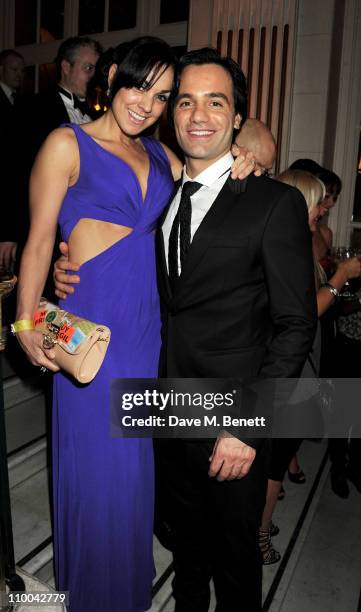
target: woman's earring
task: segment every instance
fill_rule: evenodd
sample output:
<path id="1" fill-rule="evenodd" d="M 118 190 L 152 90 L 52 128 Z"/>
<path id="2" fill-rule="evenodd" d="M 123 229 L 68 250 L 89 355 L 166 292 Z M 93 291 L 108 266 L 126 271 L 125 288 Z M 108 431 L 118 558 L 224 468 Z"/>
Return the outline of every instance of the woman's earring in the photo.
<path id="1" fill-rule="evenodd" d="M 107 97 L 109 98 L 110 96 L 111 90 L 109 86 L 106 92 Z"/>

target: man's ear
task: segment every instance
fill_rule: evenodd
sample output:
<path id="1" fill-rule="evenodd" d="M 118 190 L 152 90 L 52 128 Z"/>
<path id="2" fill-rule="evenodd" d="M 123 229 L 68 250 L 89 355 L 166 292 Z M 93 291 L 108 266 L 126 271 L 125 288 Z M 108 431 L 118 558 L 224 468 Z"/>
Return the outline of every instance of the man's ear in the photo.
<path id="1" fill-rule="evenodd" d="M 62 73 L 63 73 L 67 76 L 69 73 L 71 69 L 71 65 L 68 61 L 64 59 L 61 63 L 61 69 Z"/>
<path id="2" fill-rule="evenodd" d="M 108 87 L 110 87 L 116 73 L 118 68 L 117 63 L 116 65 L 115 63 L 110 66 L 108 74 Z"/>
<path id="3" fill-rule="evenodd" d="M 234 124 L 234 129 L 240 130 L 241 120 L 241 116 L 238 112 L 235 117 Z"/>

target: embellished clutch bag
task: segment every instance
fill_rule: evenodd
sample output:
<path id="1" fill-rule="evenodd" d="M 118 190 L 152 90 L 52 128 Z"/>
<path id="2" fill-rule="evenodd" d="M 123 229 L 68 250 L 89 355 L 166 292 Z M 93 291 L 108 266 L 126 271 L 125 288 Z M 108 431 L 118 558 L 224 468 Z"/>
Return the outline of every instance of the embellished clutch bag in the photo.
<path id="1" fill-rule="evenodd" d="M 34 316 L 34 322 L 35 330 L 40 331 L 44 336 L 43 345 L 44 349 L 53 349 L 55 353 L 55 363 L 59 368 L 72 375 L 79 383 L 88 383 L 94 379 L 102 364 L 110 341 L 111 332 L 108 327 L 90 321 L 61 309 L 44 298 L 41 298 L 38 308 Z"/>

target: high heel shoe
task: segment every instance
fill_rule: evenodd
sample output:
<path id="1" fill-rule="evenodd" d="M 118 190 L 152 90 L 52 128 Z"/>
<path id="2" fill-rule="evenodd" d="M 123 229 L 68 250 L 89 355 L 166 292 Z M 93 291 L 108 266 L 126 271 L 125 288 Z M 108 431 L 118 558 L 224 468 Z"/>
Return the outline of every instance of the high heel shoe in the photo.
<path id="1" fill-rule="evenodd" d="M 270 537 L 274 537 L 278 535 L 280 531 L 279 527 L 273 523 L 273 522 L 271 519 L 269 529 Z"/>
<path id="2" fill-rule="evenodd" d="M 262 556 L 263 561 L 263 565 L 268 565 L 276 563 L 281 559 L 281 555 L 273 546 L 271 541 L 270 530 L 264 531 L 260 529 L 259 532 L 259 536 L 258 540 L 260 549 Z"/>

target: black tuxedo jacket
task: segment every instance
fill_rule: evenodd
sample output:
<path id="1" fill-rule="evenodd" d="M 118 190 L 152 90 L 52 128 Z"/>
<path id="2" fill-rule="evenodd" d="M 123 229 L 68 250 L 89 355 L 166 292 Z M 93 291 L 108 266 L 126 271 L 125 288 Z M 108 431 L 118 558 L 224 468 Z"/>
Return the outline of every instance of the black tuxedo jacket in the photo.
<path id="1" fill-rule="evenodd" d="M 54 90 L 49 92 L 40 94 L 35 94 L 32 98 L 27 111 L 24 108 L 24 117 L 26 117 L 27 129 L 25 125 L 24 128 L 27 132 L 28 139 L 27 144 L 27 164 L 31 167 L 34 160 L 40 147 L 50 132 L 59 127 L 61 124 L 69 122 L 69 117 L 65 106 L 58 92 Z"/>
<path id="2" fill-rule="evenodd" d="M 12 115 L 14 108 L 13 104 L 11 103 L 2 88 L 1 86 L 0 88 L 0 125 L 2 130 L 6 125 L 6 119 L 8 119 Z"/>
<path id="3" fill-rule="evenodd" d="M 70 121 L 65 107 L 60 97 L 56 91 L 45 95 L 39 94 L 17 98 L 14 107 L 8 100 L 0 87 L 1 158 L 1 172 L 5 188 L 2 192 L 2 211 L 0 231 L 0 240 L 24 243 L 26 239 L 29 226 L 28 197 L 28 185 L 31 169 L 40 146 L 51 131 L 63 123 Z"/>
<path id="4" fill-rule="evenodd" d="M 64 103 L 58 91 L 57 90 L 53 90 L 46 93 L 38 94 L 34 97 L 34 103 L 33 116 L 37 118 L 36 140 L 32 143 L 36 153 L 42 143 L 52 130 L 56 129 L 62 124 L 70 122 L 69 116 Z M 97 118 L 96 114 L 92 115 L 92 109 L 89 107 L 89 115 L 93 119 Z"/>
<path id="5" fill-rule="evenodd" d="M 70 122 L 69 116 L 65 105 L 58 91 L 55 89 L 48 92 L 33 95 L 31 99 L 27 101 L 27 108 L 24 108 L 22 114 L 23 119 L 22 132 L 26 134 L 26 139 L 24 153 L 24 162 L 29 174 L 36 156 L 42 144 L 50 133 L 61 125 Z"/>
<path id="6" fill-rule="evenodd" d="M 6 241 L 17 242 L 18 234 L 18 220 L 17 215 L 14 215 L 14 208 L 17 207 L 17 197 L 15 193 L 21 173 L 18 166 L 17 120 L 17 113 L 18 99 L 13 105 L 9 100 L 0 86 L 0 171 L 1 189 L 0 212 L 0 241 Z"/>
<path id="7" fill-rule="evenodd" d="M 11 138 L 13 145 L 16 146 L 15 159 L 11 164 L 16 170 L 16 180 L 8 181 L 7 200 L 12 202 L 7 208 L 7 220 L 0 233 L 3 240 L 12 240 L 22 245 L 26 242 L 29 225 L 28 196 L 28 187 L 31 170 L 36 156 L 42 144 L 51 131 L 63 124 L 69 122 L 69 117 L 65 106 L 59 94 L 55 90 L 45 94 L 35 94 L 19 100 L 15 105 L 14 122 Z M 10 165 L 10 156 L 6 165 Z M 9 168 L 10 175 L 14 174 Z"/>
<path id="8" fill-rule="evenodd" d="M 312 346 L 317 320 L 311 237 L 308 225 L 307 208 L 303 197 L 298 190 L 271 179 L 252 175 L 241 184 L 228 179 L 194 236 L 184 268 L 173 293 L 169 284 L 161 225 L 167 212 L 163 215 L 157 235 L 158 267 L 158 281 L 161 300 L 163 325 L 160 370 L 162 376 L 177 377 L 211 377 L 218 378 L 258 376 L 274 378 L 281 377 L 297 377 Z"/>

